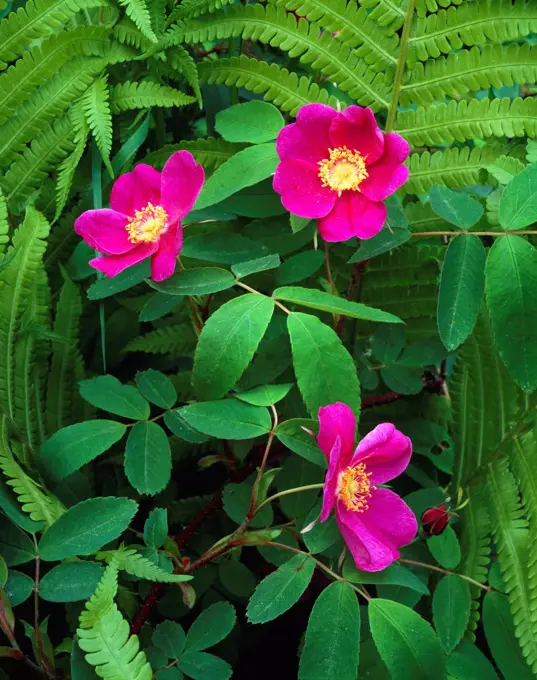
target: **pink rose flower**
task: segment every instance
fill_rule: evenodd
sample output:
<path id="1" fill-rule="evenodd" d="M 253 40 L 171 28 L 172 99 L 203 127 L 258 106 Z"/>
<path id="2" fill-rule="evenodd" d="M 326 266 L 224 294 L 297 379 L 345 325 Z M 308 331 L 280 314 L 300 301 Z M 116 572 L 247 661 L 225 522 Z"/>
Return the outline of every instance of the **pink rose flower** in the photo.
<path id="1" fill-rule="evenodd" d="M 409 169 L 402 164 L 410 152 L 409 144 L 400 136 L 394 133 L 385 134 L 378 128 L 372 109 L 351 106 L 340 112 L 321 103 L 302 106 L 295 122 L 282 128 L 277 139 L 277 152 L 281 161 L 276 170 L 273 183 L 274 190 L 281 195 L 284 208 L 303 218 L 318 218 L 319 232 L 325 241 L 336 242 L 345 241 L 355 236 L 364 239 L 371 238 L 381 230 L 386 218 L 386 207 L 382 202 L 407 181 Z"/>
<path id="2" fill-rule="evenodd" d="M 119 177 L 113 187 L 110 199 L 110 209 L 88 210 L 75 220 L 75 230 L 90 246 L 106 256 L 91 260 L 90 265 L 112 278 L 125 269 L 151 257 L 151 278 L 156 281 L 167 279 L 174 273 L 177 255 L 181 250 L 183 239 L 181 219 L 190 212 L 204 183 L 204 171 L 188 151 L 180 151 L 173 154 L 166 163 L 161 173 L 148 165 L 138 164 L 134 170 Z"/>
<path id="3" fill-rule="evenodd" d="M 328 470 L 325 480 L 321 522 L 326 521 L 335 505 L 336 521 L 359 570 L 378 571 L 384 569 L 400 557 L 399 548 L 411 542 L 417 533 L 417 521 L 412 511 L 397 494 L 387 489 L 377 487 L 399 475 L 406 469 L 413 451 L 410 439 L 397 430 L 393 424 L 381 424 L 366 436 L 354 451 L 356 421 L 352 410 L 344 404 L 336 403 L 319 409 L 320 430 L 318 437 L 319 446 L 328 460 Z"/>

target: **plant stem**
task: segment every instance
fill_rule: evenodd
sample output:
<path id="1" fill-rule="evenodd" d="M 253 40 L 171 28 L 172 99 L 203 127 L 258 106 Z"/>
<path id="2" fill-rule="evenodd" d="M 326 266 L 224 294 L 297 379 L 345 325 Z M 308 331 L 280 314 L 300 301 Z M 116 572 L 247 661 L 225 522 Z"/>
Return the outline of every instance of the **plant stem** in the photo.
<path id="1" fill-rule="evenodd" d="M 93 142 L 92 149 L 92 185 L 93 209 L 102 209 L 102 160 L 100 152 L 95 142 Z M 101 353 L 103 368 L 103 374 L 106 374 L 107 370 L 106 347 L 106 328 L 104 302 L 100 301 L 99 306 L 100 336 L 101 340 Z M 101 271 L 97 271 L 97 279 L 102 279 L 104 275 Z M 96 256 L 102 255 L 96 250 L 95 252 Z"/>
<path id="2" fill-rule="evenodd" d="M 263 295 L 264 294 L 236 279 L 236 285 L 237 285 L 254 294 Z M 291 314 L 291 311 L 278 301 L 272 298 L 276 306 L 280 307 L 282 310 L 288 314 Z M 267 297 L 269 296 L 264 296 Z"/>
<path id="3" fill-rule="evenodd" d="M 329 246 L 328 241 L 325 244 L 325 255 L 324 255 L 327 277 L 330 287 L 330 292 L 335 295 L 336 290 L 332 274 L 330 261 Z"/>
<path id="4" fill-rule="evenodd" d="M 503 232 L 481 231 L 472 232 L 456 231 L 447 231 L 425 232 L 418 232 L 410 234 L 413 237 L 423 237 L 446 236 L 457 236 L 466 234 L 478 236 L 487 236 L 496 237 L 514 235 L 537 235 L 537 231 L 527 230 L 522 230 L 520 231 Z"/>
<path id="5" fill-rule="evenodd" d="M 40 557 L 38 554 L 35 559 L 35 574 L 34 597 L 34 629 L 36 638 L 36 642 L 39 653 L 39 661 L 42 668 L 49 677 L 53 677 L 53 674 L 46 656 L 41 635 L 39 619 L 39 592 L 40 570 Z"/>
<path id="6" fill-rule="evenodd" d="M 402 83 L 405 71 L 407 49 L 413 20 L 416 0 L 408 0 L 408 4 L 405 15 L 405 19 L 401 38 L 399 58 L 398 58 L 394 80 L 391 103 L 390 104 L 385 128 L 385 132 L 391 132 L 394 126 Z"/>
<path id="7" fill-rule="evenodd" d="M 455 575 L 468 582 L 480 588 L 489 592 L 492 592 L 492 588 L 486 585 L 482 584 L 475 580 L 465 575 L 438 567 L 436 565 L 432 565 L 425 563 L 417 561 L 400 558 L 399 562 L 422 567 L 447 575 Z"/>
<path id="8" fill-rule="evenodd" d="M 256 514 L 265 506 L 280 497 L 296 493 L 312 490 L 322 489 L 324 487 L 324 483 L 319 483 L 288 489 L 275 494 L 269 497 L 259 505 L 258 505 L 256 509 Z"/>

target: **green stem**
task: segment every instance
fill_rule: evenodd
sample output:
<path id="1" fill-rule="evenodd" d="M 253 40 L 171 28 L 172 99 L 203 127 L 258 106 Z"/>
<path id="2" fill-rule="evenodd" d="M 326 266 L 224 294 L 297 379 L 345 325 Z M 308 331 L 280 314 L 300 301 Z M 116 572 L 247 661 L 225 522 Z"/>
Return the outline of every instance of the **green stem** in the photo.
<path id="1" fill-rule="evenodd" d="M 102 159 L 95 141 L 92 146 L 92 179 L 93 209 L 102 209 Z M 106 348 L 106 329 L 104 303 L 100 301 L 99 306 L 100 334 L 101 338 L 101 352 L 103 368 L 103 374 L 107 373 Z M 97 279 L 103 278 L 102 272 L 97 272 Z M 96 256 L 101 255 L 96 250 Z"/>
<path id="2" fill-rule="evenodd" d="M 278 498 L 288 495 L 302 492 L 312 490 L 322 489 L 324 487 L 324 483 L 319 483 L 293 488 L 282 491 L 271 496 L 266 499 L 261 504 L 256 507 L 256 513 L 258 513 L 263 507 L 272 502 Z"/>
<path id="3" fill-rule="evenodd" d="M 400 51 L 395 74 L 391 102 L 389 107 L 385 130 L 387 132 L 391 132 L 394 126 L 398 105 L 401 88 L 405 70 L 407 49 L 413 20 L 416 0 L 408 0 L 400 46 Z"/>
<path id="4" fill-rule="evenodd" d="M 421 567 L 425 568 L 447 575 L 453 575 L 457 576 L 473 585 L 490 592 L 494 589 L 486 585 L 482 584 L 475 580 L 465 575 L 438 567 L 437 566 L 424 563 L 417 561 L 400 558 L 398 561 L 407 564 Z"/>
<path id="5" fill-rule="evenodd" d="M 253 294 L 264 295 L 264 294 L 251 287 L 239 280 L 236 280 L 235 285 L 239 286 Z M 291 311 L 278 301 L 273 299 L 276 306 L 280 308 L 288 314 L 291 314 Z"/>
<path id="6" fill-rule="evenodd" d="M 537 235 L 537 231 L 527 230 L 521 230 L 517 231 L 503 232 L 481 231 L 472 232 L 460 231 L 447 231 L 425 232 L 420 232 L 412 233 L 412 237 L 457 236 L 464 235 L 485 236 L 496 237 L 512 235 L 524 236 L 527 235 Z"/>

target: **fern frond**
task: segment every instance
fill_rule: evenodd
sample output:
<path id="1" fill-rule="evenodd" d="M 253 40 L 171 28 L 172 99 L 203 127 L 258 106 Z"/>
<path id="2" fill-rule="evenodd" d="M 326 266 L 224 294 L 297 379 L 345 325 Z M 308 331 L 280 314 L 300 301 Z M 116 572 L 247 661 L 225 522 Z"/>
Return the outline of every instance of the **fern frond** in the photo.
<path id="1" fill-rule="evenodd" d="M 195 347 L 195 337 L 190 326 L 185 324 L 177 324 L 163 327 L 133 339 L 127 345 L 124 350 L 126 352 L 142 352 L 156 354 L 171 354 L 178 356 L 189 352 Z"/>
<path id="2" fill-rule="evenodd" d="M 498 183 L 505 185 L 516 175 L 523 171 L 526 166 L 523 162 L 512 156 L 502 155 L 496 159 L 493 163 L 486 165 L 485 168 Z"/>
<path id="3" fill-rule="evenodd" d="M 383 71 L 397 62 L 397 52 L 399 40 L 397 34 L 387 35 L 369 15 L 364 6 L 360 7 L 355 0 L 334 0 L 329 3 L 322 0 L 281 0 L 277 5 L 291 11 L 295 11 L 299 17 L 303 17 L 312 22 L 317 22 L 327 31 L 337 33 L 337 37 L 345 42 L 349 47 L 354 48 L 354 53 L 363 59 L 376 71 Z"/>
<path id="4" fill-rule="evenodd" d="M 56 188 L 56 207 L 55 220 L 57 220 L 64 208 L 69 196 L 74 175 L 84 152 L 87 140 L 89 134 L 89 130 L 80 101 L 71 108 L 70 115 L 75 135 L 75 147 L 71 154 L 65 158 L 58 168 Z"/>
<path id="5" fill-rule="evenodd" d="M 5 244 L 9 242 L 9 228 L 7 208 L 7 204 L 3 192 L 0 186 L 0 256 L 4 253 Z"/>
<path id="6" fill-rule="evenodd" d="M 289 111 L 293 116 L 302 105 L 310 103 L 323 103 L 336 107 L 338 101 L 306 76 L 299 77 L 295 72 L 291 72 L 277 65 L 259 61 L 243 56 L 228 59 L 222 58 L 212 62 L 201 62 L 198 67 L 200 78 L 203 83 L 215 84 L 225 84 L 229 86 L 241 87 L 258 94 L 264 93 L 264 99 L 276 105 L 283 111 Z"/>
<path id="7" fill-rule="evenodd" d="M 123 547 L 117 550 L 104 551 L 97 554 L 98 559 L 103 559 L 108 562 L 112 561 L 117 563 L 119 569 L 125 571 L 129 574 L 138 578 L 155 582 L 170 583 L 174 583 L 183 582 L 192 578 L 181 574 L 175 574 L 167 572 L 150 560 L 144 557 L 134 549 Z"/>
<path id="8" fill-rule="evenodd" d="M 535 602 L 531 597 L 528 574 L 529 538 L 529 531 L 527 519 L 523 515 L 516 484 L 506 459 L 501 459 L 490 465 L 487 477 L 487 490 L 493 534 L 498 553 L 498 558 L 515 627 L 515 632 L 526 660 L 533 670 L 537 672 L 537 632 Z"/>
<path id="9" fill-rule="evenodd" d="M 457 571 L 467 576 L 482 584 L 486 583 L 488 576 L 488 568 L 490 563 L 491 543 L 491 534 L 490 520 L 485 497 L 485 486 L 481 484 L 466 490 L 466 505 L 460 512 L 460 533 L 461 561 Z M 480 601 L 483 591 L 476 586 L 471 586 L 470 590 L 472 598 L 470 619 L 468 625 L 467 630 L 473 640 L 479 619 Z"/>
<path id="10" fill-rule="evenodd" d="M 452 7 L 416 21 L 409 42 L 409 56 L 414 56 L 423 61 L 460 49 L 464 46 L 482 46 L 492 43 L 501 43 L 517 40 L 537 31 L 537 9 L 536 4 L 525 0 L 482 0 L 475 3 L 462 3 L 458 8 Z"/>
<path id="11" fill-rule="evenodd" d="M 64 274 L 64 281 L 56 307 L 54 333 L 64 341 L 53 341 L 53 352 L 47 387 L 47 416 L 48 430 L 52 433 L 74 422 L 73 413 L 80 398 L 78 387 L 78 367 L 81 356 L 78 345 L 79 341 L 79 328 L 82 311 L 82 302 L 79 288 Z"/>
<path id="12" fill-rule="evenodd" d="M 18 55 L 23 53 L 34 40 L 40 39 L 64 27 L 75 14 L 81 11 L 106 4 L 103 0 L 29 0 L 24 7 L 9 13 L 7 17 L 0 22 L 0 68 L 6 68 L 2 61 L 8 62 L 15 59 Z"/>
<path id="13" fill-rule="evenodd" d="M 437 215 L 432 209 L 429 203 L 425 204 L 417 202 L 415 203 L 409 203 L 405 205 L 405 212 L 409 221 L 410 227 L 412 232 L 417 232 L 444 231 L 449 229 L 448 223 Z"/>
<path id="14" fill-rule="evenodd" d="M 86 117 L 87 122 L 99 149 L 102 158 L 112 178 L 114 175 L 110 162 L 110 156 L 112 144 L 112 119 L 109 101 L 110 94 L 108 89 L 107 76 L 103 76 L 93 82 L 81 99 L 81 105 Z"/>
<path id="15" fill-rule="evenodd" d="M 148 0 L 148 9 L 150 16 L 150 22 L 152 27 L 157 35 L 161 35 L 164 31 L 166 23 L 166 10 L 167 4 L 166 0 Z"/>
<path id="16" fill-rule="evenodd" d="M 170 17 L 173 22 L 180 19 L 190 19 L 195 18 L 201 15 L 211 14 L 225 6 L 233 3 L 233 0 L 184 0 L 174 11 Z"/>
<path id="17" fill-rule="evenodd" d="M 521 497 L 524 510 L 529 522 L 530 526 L 537 521 L 537 482 L 535 471 L 537 468 L 537 438 L 535 432 L 531 430 L 521 435 L 514 437 L 508 459 L 512 473 L 513 473 L 521 493 Z"/>
<path id="18" fill-rule="evenodd" d="M 448 96 L 458 98 L 467 93 L 495 87 L 509 86 L 516 84 L 534 83 L 537 79 L 537 47 L 531 47 L 527 44 L 521 45 L 510 45 L 488 44 L 481 50 L 477 47 L 459 51 L 448 56 L 428 61 L 424 64 L 419 62 L 411 69 L 409 81 L 401 88 L 401 105 L 406 106 L 413 104 L 424 105 L 431 102 L 444 99 Z"/>
<path id="19" fill-rule="evenodd" d="M 423 17 L 430 13 L 436 12 L 442 8 L 447 8 L 452 5 L 459 5 L 465 0 L 416 0 L 416 12 L 419 17 Z"/>
<path id="20" fill-rule="evenodd" d="M 427 108 L 420 107 L 415 110 L 400 111 L 397 117 L 396 130 L 413 146 L 426 146 L 450 144 L 456 141 L 463 142 L 477 138 L 528 136 L 532 137 L 537 135 L 537 101 L 530 97 L 524 99 L 518 98 L 512 100 L 508 98 L 454 101 L 433 105 Z"/>
<path id="21" fill-rule="evenodd" d="M 110 561 L 94 592 L 86 603 L 84 610 L 80 613 L 79 622 L 80 628 L 85 629 L 91 628 L 97 623 L 100 618 L 108 613 L 114 604 L 114 600 L 117 594 L 119 569 L 117 560 L 110 560 Z"/>
<path id="22" fill-rule="evenodd" d="M 140 83 L 127 81 L 113 87 L 110 92 L 111 101 L 110 102 L 112 114 L 132 109 L 142 109 L 154 106 L 161 107 L 183 106 L 195 102 L 194 98 L 174 88 L 149 81 L 139 82 Z"/>
<path id="23" fill-rule="evenodd" d="M 145 52 L 151 48 L 153 44 L 137 27 L 130 19 L 124 18 L 114 26 L 113 33 L 114 37 L 122 44 L 133 47 Z"/>
<path id="24" fill-rule="evenodd" d="M 0 179 L 10 209 L 16 212 L 21 204 L 29 201 L 31 191 L 37 188 L 43 181 L 52 167 L 63 159 L 72 149 L 74 145 L 72 124 L 67 117 L 62 117 L 46 128 L 22 154 L 18 154 L 4 177 Z"/>
<path id="25" fill-rule="evenodd" d="M 403 186 L 404 193 L 419 194 L 426 193 L 435 184 L 444 184 L 452 188 L 479 184 L 479 173 L 480 169 L 492 162 L 504 153 L 503 147 L 498 145 L 486 145 L 482 147 L 470 149 L 469 147 L 445 149 L 445 151 L 429 152 L 414 154 L 410 157 L 410 180 Z"/>
<path id="26" fill-rule="evenodd" d="M 90 27 L 84 26 L 72 30 L 53 35 L 24 53 L 23 57 L 0 76 L 0 125 L 17 113 L 21 104 L 28 99 L 67 63 L 71 64 L 73 59 L 80 56 L 91 57 L 105 57 L 109 49 L 107 40 L 110 30 L 104 27 Z"/>
<path id="27" fill-rule="evenodd" d="M 200 107 L 202 106 L 202 97 L 200 88 L 198 71 L 196 63 L 193 58 L 186 49 L 179 45 L 169 48 L 166 55 L 171 69 L 177 73 L 181 74 L 193 90 Z"/>
<path id="28" fill-rule="evenodd" d="M 187 150 L 192 154 L 197 162 L 203 165 L 206 170 L 214 170 L 225 162 L 240 150 L 244 149 L 246 145 L 237 143 L 228 142 L 222 139 L 209 137 L 190 141 L 185 141 L 175 145 L 166 145 L 157 151 L 150 154 L 143 161 L 161 170 L 165 163 L 174 152 L 181 150 Z"/>
<path id="29" fill-rule="evenodd" d="M 119 4 L 125 8 L 126 13 L 145 36 L 145 37 L 153 43 L 157 43 L 157 38 L 151 26 L 151 18 L 146 4 L 144 0 L 118 0 Z"/>
<path id="30" fill-rule="evenodd" d="M 50 121 L 62 115 L 72 103 L 90 86 L 94 79 L 101 71 L 106 61 L 100 58 L 91 58 L 79 57 L 71 60 L 69 64 L 62 67 L 59 72 L 38 88 L 32 97 L 16 110 L 11 119 L 2 126 L 2 136 L 0 142 L 0 164 L 7 166 L 16 154 L 25 148 L 26 143 L 37 136 Z"/>
<path id="31" fill-rule="evenodd" d="M 296 21 L 294 15 L 286 13 L 284 9 L 256 4 L 258 5 L 236 6 L 226 11 L 220 11 L 210 16 L 182 25 L 175 26 L 170 33 L 177 32 L 181 40 L 188 42 L 202 42 L 237 37 L 257 41 L 277 47 L 322 73 L 363 106 L 369 106 L 376 111 L 387 107 L 389 90 L 385 74 L 376 73 L 346 45 L 333 39 L 327 30 L 319 37 L 320 25 L 302 20 Z"/>
<path id="32" fill-rule="evenodd" d="M 372 10 L 369 16 L 381 26 L 390 28 L 393 33 L 403 25 L 407 0 L 360 0 L 361 6 Z"/>

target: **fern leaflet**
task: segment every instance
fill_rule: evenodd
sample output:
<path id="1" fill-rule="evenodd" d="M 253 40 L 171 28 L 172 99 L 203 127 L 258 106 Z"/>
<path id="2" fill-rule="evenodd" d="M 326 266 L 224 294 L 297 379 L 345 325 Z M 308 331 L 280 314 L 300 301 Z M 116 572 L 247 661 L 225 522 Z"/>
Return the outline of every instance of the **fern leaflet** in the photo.
<path id="1" fill-rule="evenodd" d="M 107 76 L 104 76 L 94 81 L 82 98 L 81 103 L 88 124 L 101 154 L 101 156 L 112 178 L 114 175 L 110 162 L 110 156 L 112 144 L 112 119 L 109 102 L 110 95 L 107 82 Z"/>
<path id="2" fill-rule="evenodd" d="M 203 165 L 206 170 L 214 170 L 225 162 L 239 151 L 243 149 L 246 145 L 209 137 L 209 138 L 200 138 L 196 140 L 182 142 L 176 145 L 166 145 L 157 151 L 150 154 L 143 161 L 161 170 L 165 163 L 174 152 L 181 150 L 187 150 L 193 155 L 197 162 Z"/>
<path id="3" fill-rule="evenodd" d="M 149 353 L 181 355 L 186 353 L 193 349 L 195 345 L 195 337 L 190 326 L 183 324 L 177 324 L 160 328 L 131 340 L 124 349 L 125 352 L 132 352 L 139 351 Z"/>
<path id="4" fill-rule="evenodd" d="M 419 17 L 424 17 L 427 13 L 432 12 L 430 13 L 437 12 L 441 8 L 447 8 L 451 5 L 459 5 L 465 0 L 416 0 L 416 10 Z"/>
<path id="5" fill-rule="evenodd" d="M 130 19 L 124 18 L 114 26 L 113 33 L 115 38 L 122 44 L 136 48 L 145 52 L 153 47 L 153 43 L 145 37 L 145 36 Z"/>
<path id="6" fill-rule="evenodd" d="M 179 45 L 171 47 L 166 54 L 171 70 L 182 75 L 186 81 L 192 88 L 200 107 L 202 106 L 202 97 L 199 82 L 199 77 L 196 63 L 186 49 Z"/>
<path id="7" fill-rule="evenodd" d="M 150 14 L 144 0 L 118 0 L 119 4 L 125 8 L 127 14 L 144 35 L 148 39 L 153 43 L 157 43 L 157 38 L 151 26 L 151 19 Z"/>
<path id="8" fill-rule="evenodd" d="M 174 11 L 170 16 L 168 23 L 170 23 L 180 19 L 188 19 L 195 18 L 201 15 L 211 14 L 225 6 L 233 3 L 233 0 L 184 0 Z"/>
<path id="9" fill-rule="evenodd" d="M 167 572 L 150 560 L 144 557 L 134 549 L 122 547 L 118 550 L 104 551 L 97 554 L 97 558 L 106 560 L 108 562 L 112 561 L 117 563 L 119 569 L 125 571 L 129 574 L 138 578 L 155 582 L 172 583 L 177 583 L 192 580 L 191 576 L 169 573 Z"/>
<path id="10" fill-rule="evenodd" d="M 3 254 L 6 243 L 8 243 L 9 239 L 9 228 L 7 208 L 7 204 L 3 192 L 0 186 L 0 254 Z"/>
<path id="11" fill-rule="evenodd" d="M 127 81 L 113 87 L 110 92 L 111 98 L 111 107 L 112 113 L 116 113 L 132 109 L 141 109 L 156 106 L 164 107 L 183 106 L 192 103 L 195 99 L 171 87 L 148 81 L 138 83 Z"/>
<path id="12" fill-rule="evenodd" d="M 57 220 L 63 210 L 68 199 L 74 175 L 85 149 L 89 131 L 80 100 L 71 109 L 70 115 L 75 133 L 75 147 L 71 154 L 65 158 L 58 168 L 56 188 L 56 207 L 55 220 Z"/>
<path id="13" fill-rule="evenodd" d="M 360 0 L 361 6 L 372 10 L 369 15 L 371 19 L 377 22 L 380 26 L 387 27 L 394 33 L 403 25 L 407 0 Z"/>

